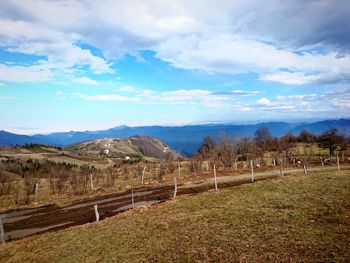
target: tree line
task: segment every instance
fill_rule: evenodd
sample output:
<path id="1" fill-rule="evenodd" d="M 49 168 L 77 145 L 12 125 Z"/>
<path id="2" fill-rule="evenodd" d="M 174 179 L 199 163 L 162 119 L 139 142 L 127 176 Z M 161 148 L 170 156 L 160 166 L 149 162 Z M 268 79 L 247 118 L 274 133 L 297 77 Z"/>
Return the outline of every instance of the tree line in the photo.
<path id="1" fill-rule="evenodd" d="M 241 138 L 230 138 L 222 133 L 218 141 L 211 136 L 206 136 L 203 141 L 194 157 L 197 160 L 207 160 L 219 163 L 224 167 L 232 167 L 236 161 L 247 161 L 252 159 L 261 158 L 268 152 L 276 154 L 279 156 L 292 157 L 291 149 L 297 145 L 297 143 L 302 143 L 305 145 L 315 144 L 322 148 L 327 149 L 330 157 L 334 157 L 336 153 L 344 153 L 350 142 L 350 138 L 343 135 L 336 129 L 330 129 L 319 135 L 316 135 L 306 130 L 301 131 L 299 135 L 293 135 L 292 133 L 279 137 L 273 137 L 267 127 L 258 128 L 253 136 L 245 136 Z"/>

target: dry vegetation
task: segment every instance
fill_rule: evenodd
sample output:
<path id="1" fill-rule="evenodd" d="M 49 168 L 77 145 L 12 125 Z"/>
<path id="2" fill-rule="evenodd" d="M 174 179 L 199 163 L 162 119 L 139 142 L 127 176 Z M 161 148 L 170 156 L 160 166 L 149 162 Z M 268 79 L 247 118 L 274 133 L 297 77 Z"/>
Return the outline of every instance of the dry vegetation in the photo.
<path id="1" fill-rule="evenodd" d="M 349 262 L 350 252 L 348 243 L 350 234 L 350 172 L 348 171 L 311 173 L 307 176 L 298 175 L 270 181 L 265 181 L 230 189 L 204 193 L 196 196 L 178 199 L 147 209 L 143 208 L 135 210 L 110 218 L 98 223 L 94 223 L 40 236 L 35 236 L 0 246 L 0 258 L 7 262 Z"/>
<path id="2" fill-rule="evenodd" d="M 246 137 L 239 139 L 231 139 L 223 135 L 218 143 L 211 137 L 205 138 L 197 154 L 189 159 L 152 159 L 139 157 L 128 160 L 107 156 L 80 154 L 74 150 L 55 148 L 50 148 L 38 145 L 28 145 L 20 147 L 2 149 L 0 157 L 0 204 L 1 210 L 15 207 L 32 206 L 35 199 L 35 184 L 39 185 L 38 204 L 53 203 L 64 204 L 89 197 L 120 191 L 133 187 L 141 186 L 141 178 L 144 173 L 143 185 L 172 184 L 175 175 L 180 183 L 191 181 L 200 181 L 212 176 L 213 165 L 215 164 L 219 176 L 226 175 L 236 175 L 250 171 L 250 160 L 253 161 L 254 169 L 258 172 L 277 167 L 285 167 L 320 166 L 322 161 L 325 165 L 337 165 L 335 155 L 340 155 L 340 163 L 348 163 L 350 154 L 348 144 L 349 139 L 339 134 L 335 130 L 331 130 L 319 136 L 304 131 L 297 137 L 290 134 L 279 138 L 272 138 L 267 129 L 261 128 L 256 133 L 255 137 Z M 142 142 L 141 148 L 146 147 L 143 151 L 151 151 L 155 150 L 149 144 L 153 141 L 147 137 L 134 137 Z M 157 141 L 158 150 L 165 145 Z M 105 140 L 97 141 L 104 145 Z M 178 169 L 179 164 L 181 171 L 180 176 Z"/>

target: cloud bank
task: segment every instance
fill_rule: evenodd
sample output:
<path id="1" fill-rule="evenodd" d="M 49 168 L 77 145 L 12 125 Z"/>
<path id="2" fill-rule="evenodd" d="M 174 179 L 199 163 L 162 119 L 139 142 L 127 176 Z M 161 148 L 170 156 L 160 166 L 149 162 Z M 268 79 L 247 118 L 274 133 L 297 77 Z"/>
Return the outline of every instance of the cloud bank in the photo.
<path id="1" fill-rule="evenodd" d="M 153 50 L 158 58 L 180 68 L 233 75 L 241 73 L 255 73 L 261 81 L 282 83 L 288 85 L 316 85 L 324 83 L 334 83 L 350 80 L 350 30 L 348 19 L 350 12 L 350 3 L 346 0 L 314 0 L 306 1 L 302 0 L 232 1 L 162 1 L 158 0 L 144 1 L 131 0 L 127 1 L 91 1 L 65 0 L 51 1 L 37 0 L 17 1 L 3 0 L 0 12 L 0 46 L 7 51 L 43 57 L 27 65 L 12 65 L 4 63 L 0 65 L 0 81 L 25 82 L 47 81 L 69 70 L 71 74 L 82 68 L 93 75 L 114 74 L 111 63 L 120 59 L 126 54 L 138 55 L 141 50 Z M 86 45 L 99 49 L 102 54 L 97 54 L 83 47 Z"/>

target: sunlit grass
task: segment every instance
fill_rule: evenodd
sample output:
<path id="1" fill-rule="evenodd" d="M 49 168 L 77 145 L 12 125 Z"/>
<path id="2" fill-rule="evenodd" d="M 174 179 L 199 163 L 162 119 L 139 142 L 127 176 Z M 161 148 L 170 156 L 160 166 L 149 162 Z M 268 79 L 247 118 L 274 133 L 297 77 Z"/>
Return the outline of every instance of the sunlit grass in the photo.
<path id="1" fill-rule="evenodd" d="M 183 262 L 216 262 L 220 261 L 267 262 L 295 261 L 300 262 L 347 262 L 350 257 L 348 238 L 350 234 L 350 171 L 343 171 L 339 174 L 334 171 L 301 176 L 291 176 L 276 180 L 264 181 L 216 192 L 207 192 L 196 196 L 177 199 L 148 209 L 144 208 L 128 212 L 97 223 L 76 227 L 58 232 L 31 237 L 4 245 L 0 247 L 0 259 L 11 262 L 168 262 L 176 261 Z"/>

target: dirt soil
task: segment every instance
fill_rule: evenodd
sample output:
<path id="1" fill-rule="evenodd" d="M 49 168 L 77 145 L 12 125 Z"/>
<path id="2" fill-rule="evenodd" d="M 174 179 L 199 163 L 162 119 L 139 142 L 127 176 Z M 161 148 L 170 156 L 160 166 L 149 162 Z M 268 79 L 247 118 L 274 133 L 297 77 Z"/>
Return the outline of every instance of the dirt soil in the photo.
<path id="1" fill-rule="evenodd" d="M 5 239 L 7 241 L 19 239 L 32 235 L 61 229 L 96 221 L 93 205 L 98 205 L 98 212 L 102 221 L 105 217 L 110 217 L 130 209 L 143 206 L 147 206 L 163 202 L 174 197 L 174 185 L 167 186 L 151 187 L 146 187 L 131 189 L 124 192 L 97 197 L 93 199 L 81 201 L 67 206 L 61 207 L 54 205 L 49 205 L 33 208 L 9 210 L 4 212 L 1 216 L 4 227 Z M 177 195 L 192 195 L 214 189 L 214 178 L 197 183 L 187 183 L 178 185 Z M 248 183 L 252 183 L 252 178 L 250 174 L 244 174 L 237 176 L 223 176 L 217 178 L 218 188 L 226 188 Z M 278 170 L 274 170 L 269 172 L 257 173 L 254 176 L 254 181 L 272 179 L 280 176 Z M 284 171 L 284 175 L 299 173 L 303 171 L 299 169 L 293 169 Z M 317 171 L 322 168 L 311 168 L 310 171 Z M 330 167 L 326 169 L 334 170 L 336 167 Z M 348 169 L 349 167 L 345 167 L 343 169 Z"/>

